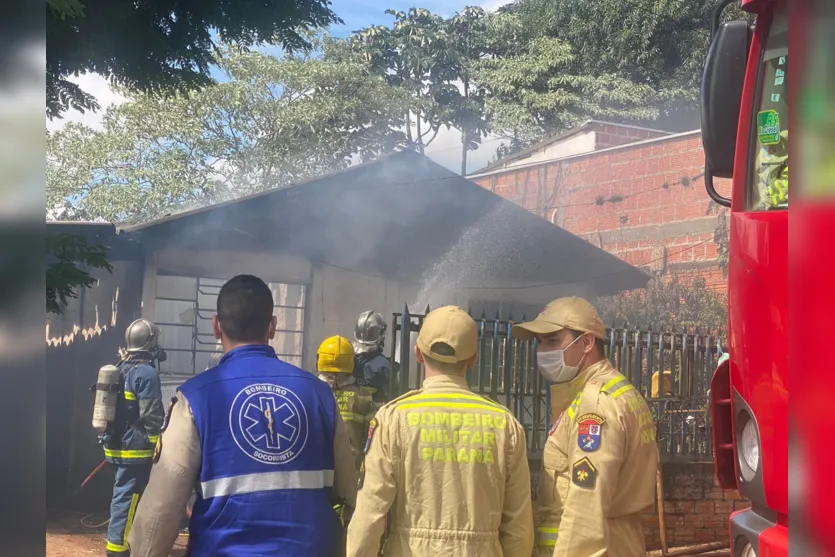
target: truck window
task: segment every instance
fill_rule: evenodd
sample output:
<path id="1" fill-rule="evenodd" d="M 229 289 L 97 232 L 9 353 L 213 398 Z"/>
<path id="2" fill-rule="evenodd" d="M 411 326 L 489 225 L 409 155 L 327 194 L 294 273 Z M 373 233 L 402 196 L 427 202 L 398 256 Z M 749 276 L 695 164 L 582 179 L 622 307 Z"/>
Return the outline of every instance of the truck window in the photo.
<path id="1" fill-rule="evenodd" d="M 774 210 L 784 210 L 788 208 L 788 33 L 788 19 L 785 3 L 776 10 L 766 41 L 763 59 L 759 77 L 760 81 L 758 95 L 755 101 L 752 168 L 749 178 L 751 192 L 749 206 L 751 210 L 759 211 Z"/>

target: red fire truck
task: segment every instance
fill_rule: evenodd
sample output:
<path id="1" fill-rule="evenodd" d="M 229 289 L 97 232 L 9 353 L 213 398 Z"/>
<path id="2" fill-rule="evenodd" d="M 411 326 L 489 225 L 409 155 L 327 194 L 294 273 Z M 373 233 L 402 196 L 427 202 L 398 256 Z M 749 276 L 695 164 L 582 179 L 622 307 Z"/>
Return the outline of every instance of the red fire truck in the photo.
<path id="1" fill-rule="evenodd" d="M 714 15 L 711 32 L 712 40 L 704 71 L 701 90 L 703 143 L 706 157 L 705 182 L 708 194 L 715 202 L 730 209 L 728 280 L 729 302 L 730 358 L 720 365 L 712 378 L 710 396 L 716 476 L 723 489 L 736 489 L 752 503 L 750 509 L 733 513 L 730 522 L 731 553 L 735 557 L 782 557 L 788 554 L 788 289 L 788 0 L 741 0 L 742 8 L 752 16 L 753 24 L 746 20 L 721 22 L 723 12 L 733 1 L 724 0 Z M 732 179 L 727 198 L 718 191 L 715 178 Z"/>

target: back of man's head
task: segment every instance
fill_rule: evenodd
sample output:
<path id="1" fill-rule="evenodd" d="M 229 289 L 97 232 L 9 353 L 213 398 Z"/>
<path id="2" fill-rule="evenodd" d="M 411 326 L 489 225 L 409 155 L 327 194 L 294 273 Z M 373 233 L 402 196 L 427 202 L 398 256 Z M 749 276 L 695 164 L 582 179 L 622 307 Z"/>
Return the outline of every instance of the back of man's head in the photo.
<path id="1" fill-rule="evenodd" d="M 267 284 L 259 278 L 251 275 L 238 275 L 224 284 L 217 297 L 217 321 L 222 332 L 229 341 L 240 344 L 249 344 L 266 343 L 274 332 L 273 321 L 273 296 Z"/>

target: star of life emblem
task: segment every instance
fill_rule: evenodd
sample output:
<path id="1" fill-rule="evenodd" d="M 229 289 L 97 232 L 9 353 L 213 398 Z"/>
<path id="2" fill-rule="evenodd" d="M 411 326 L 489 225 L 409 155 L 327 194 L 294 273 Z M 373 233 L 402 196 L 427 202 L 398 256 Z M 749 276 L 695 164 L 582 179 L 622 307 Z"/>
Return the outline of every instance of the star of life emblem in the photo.
<path id="1" fill-rule="evenodd" d="M 230 409 L 229 421 L 231 433 L 236 444 L 249 457 L 265 464 L 276 465 L 289 462 L 299 455 L 306 444 L 308 433 L 308 424 L 306 411 L 300 399 L 293 391 L 277 385 L 261 383 L 248 386 L 237 394 Z"/>

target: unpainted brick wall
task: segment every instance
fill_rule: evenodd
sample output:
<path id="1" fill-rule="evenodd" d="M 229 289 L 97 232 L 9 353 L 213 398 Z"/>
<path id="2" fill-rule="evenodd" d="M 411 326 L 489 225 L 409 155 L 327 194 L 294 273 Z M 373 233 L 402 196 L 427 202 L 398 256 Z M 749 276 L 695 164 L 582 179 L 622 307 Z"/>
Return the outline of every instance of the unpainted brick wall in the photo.
<path id="1" fill-rule="evenodd" d="M 713 465 L 709 463 L 691 463 L 681 464 L 667 463 L 663 466 L 665 518 L 668 547 L 727 540 L 730 514 L 736 510 L 748 508 L 751 504 L 742 498 L 736 491 L 723 492 L 714 479 Z M 648 550 L 661 549 L 660 530 L 656 503 L 644 511 L 642 518 L 646 546 Z M 532 498 L 536 507 L 536 492 L 538 484 L 541 464 L 539 460 L 531 459 Z"/>
<path id="2" fill-rule="evenodd" d="M 512 201 L 632 264 L 666 272 L 673 271 L 686 280 L 696 276 L 703 277 L 712 289 L 726 290 L 726 281 L 716 262 L 717 253 L 713 238 L 719 208 L 707 197 L 703 181 L 704 155 L 699 134 L 690 134 L 588 154 L 520 169 L 508 169 L 497 174 L 473 179 L 476 183 Z M 720 193 L 729 194 L 729 181 L 715 180 Z"/>
<path id="3" fill-rule="evenodd" d="M 747 508 L 751 505 L 735 491 L 723 492 L 715 481 L 713 463 L 688 463 L 678 464 L 666 463 L 663 468 L 665 517 L 668 547 L 672 547 L 705 542 L 723 541 L 728 539 L 728 524 L 730 515 L 733 511 Z M 643 516 L 644 531 L 647 549 L 661 549 L 660 531 L 656 504 L 651 508 L 646 510 Z"/>

